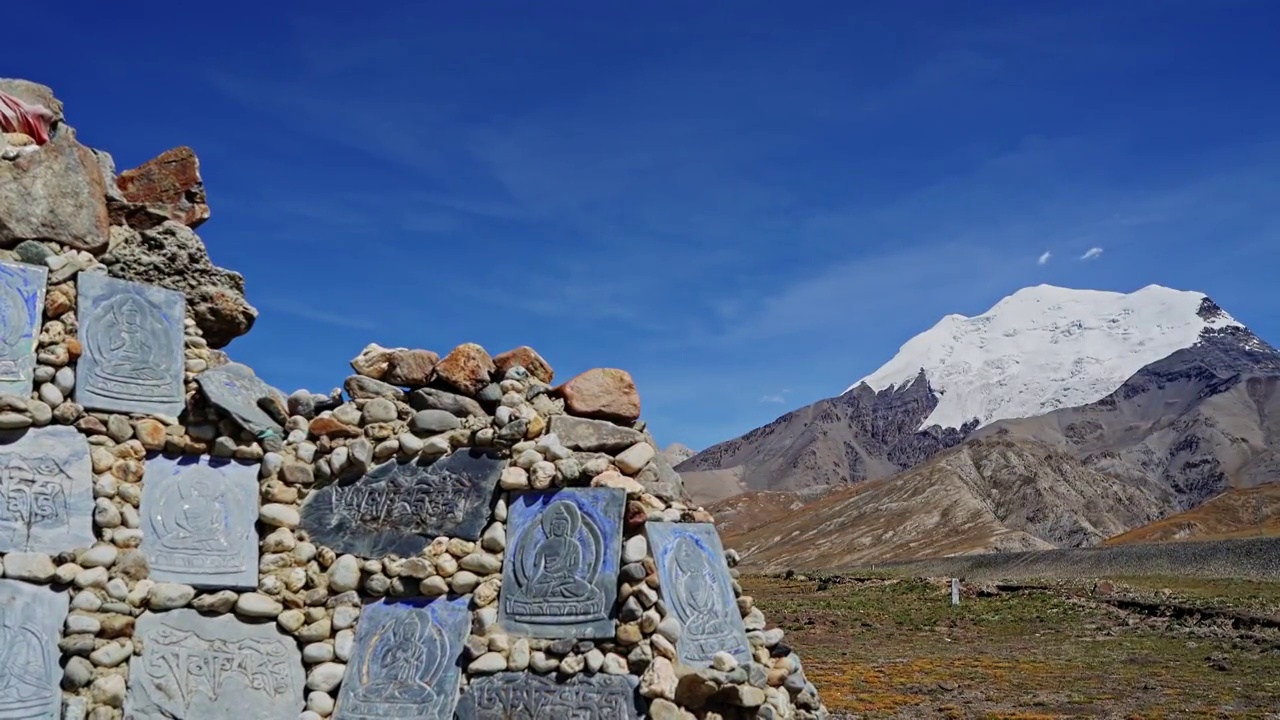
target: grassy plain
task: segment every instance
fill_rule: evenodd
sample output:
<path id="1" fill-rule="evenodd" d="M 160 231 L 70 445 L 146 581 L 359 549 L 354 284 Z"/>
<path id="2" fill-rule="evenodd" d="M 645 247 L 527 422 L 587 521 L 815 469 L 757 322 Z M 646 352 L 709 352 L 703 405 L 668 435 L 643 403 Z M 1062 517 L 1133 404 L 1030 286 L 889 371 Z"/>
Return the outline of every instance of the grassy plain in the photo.
<path id="1" fill-rule="evenodd" d="M 909 578 L 836 576 L 834 580 L 743 576 L 742 585 L 772 621 L 787 631 L 788 642 L 800 652 L 809 676 L 836 718 L 1280 718 L 1280 583 L 1176 578 L 1113 578 L 1113 592 L 1094 592 L 1094 583 L 1043 582 L 1038 589 L 966 591 L 958 608 L 950 604 L 948 583 Z M 1222 612 L 1239 612 L 1240 618 L 1224 617 Z"/>

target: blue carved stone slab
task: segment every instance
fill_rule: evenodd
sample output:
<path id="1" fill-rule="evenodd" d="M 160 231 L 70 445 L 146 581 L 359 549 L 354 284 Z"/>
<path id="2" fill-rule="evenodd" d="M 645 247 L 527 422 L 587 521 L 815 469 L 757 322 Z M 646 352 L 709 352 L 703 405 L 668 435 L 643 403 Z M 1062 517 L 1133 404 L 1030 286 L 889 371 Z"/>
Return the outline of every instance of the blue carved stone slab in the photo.
<path id="1" fill-rule="evenodd" d="M 202 392 L 211 404 L 227 413 L 243 428 L 257 435 L 268 430 L 280 433 L 283 428 L 257 405 L 258 399 L 274 397 L 271 388 L 255 374 L 251 368 L 240 363 L 229 363 L 200 372 L 195 379 Z"/>
<path id="2" fill-rule="evenodd" d="M 383 600 L 365 605 L 357 625 L 353 650 L 337 701 L 334 720 L 451 720 L 456 705 L 462 674 L 462 659 L 465 642 L 471 627 L 470 595 L 457 598 Z"/>
<path id="3" fill-rule="evenodd" d="M 33 391 L 33 375 L 35 364 L 35 347 L 43 316 L 47 271 L 46 267 L 0 261 L 0 393 L 25 397 Z"/>
<path id="4" fill-rule="evenodd" d="M 728 652 L 744 664 L 752 658 L 741 615 L 737 606 L 721 542 L 714 526 L 708 523 L 678 523 L 648 522 L 646 532 L 660 581 L 660 594 L 667 608 L 681 623 L 683 629 L 676 647 L 680 662 L 691 667 L 707 667 L 716 651 Z"/>
<path id="5" fill-rule="evenodd" d="M 78 275 L 78 310 L 81 320 L 79 335 L 82 353 L 77 363 L 75 393 L 76 401 L 86 408 L 114 412 L 178 416 L 184 408 L 184 328 L 185 299 L 182 293 L 154 286 L 109 277 L 101 273 L 85 272 Z"/>
<path id="6" fill-rule="evenodd" d="M 331 548 L 338 552 L 373 558 L 394 554 L 405 557 L 417 554 L 435 537 L 445 536 L 476 540 L 490 520 L 495 487 L 507 461 L 488 456 L 478 451 L 459 451 L 433 462 L 391 460 L 381 464 L 354 482 L 335 483 L 310 494 L 301 510 L 301 526 L 310 536 L 311 541 Z"/>
<path id="7" fill-rule="evenodd" d="M 61 710 L 61 692 L 58 685 L 63 671 L 59 665 L 59 636 L 69 610 L 69 595 L 44 587 L 11 580 L 0 580 L 0 651 L 6 660 L 0 664 L 0 718 L 58 718 Z"/>
<path id="8" fill-rule="evenodd" d="M 255 529 L 258 512 L 258 465 L 205 456 L 180 458 L 156 455 L 146 461 L 141 502 L 142 528 L 142 550 L 149 563 L 151 580 L 183 583 L 199 588 L 234 589 L 256 589 L 258 580 L 258 539 Z"/>
<path id="9" fill-rule="evenodd" d="M 297 717 L 303 711 L 305 678 L 300 651 L 295 640 L 279 630 L 275 623 L 247 623 L 230 614 L 209 617 L 189 608 L 160 613 L 144 612 L 136 621 L 134 640 L 141 640 L 142 652 L 130 659 L 128 688 L 123 716 L 132 720 L 273 720 Z"/>
<path id="10" fill-rule="evenodd" d="M 639 720 L 644 714 L 644 705 L 638 691 L 638 681 L 635 677 L 603 674 L 574 676 L 563 681 L 556 677 L 523 672 L 506 672 L 472 679 L 460 698 L 455 718 L 460 720 Z"/>
<path id="11" fill-rule="evenodd" d="M 29 429 L 18 433 L 0 433 L 0 552 L 20 551 L 53 554 L 91 546 L 95 543 L 92 522 L 94 504 L 92 470 L 87 441 L 80 432 L 71 427 L 55 426 Z"/>
<path id="12" fill-rule="evenodd" d="M 501 596 L 499 602 L 499 623 L 506 631 L 541 638 L 611 638 L 615 635 L 614 606 L 616 600 L 625 492 L 615 488 L 567 488 L 551 492 L 525 492 L 516 494 L 509 507 Z"/>

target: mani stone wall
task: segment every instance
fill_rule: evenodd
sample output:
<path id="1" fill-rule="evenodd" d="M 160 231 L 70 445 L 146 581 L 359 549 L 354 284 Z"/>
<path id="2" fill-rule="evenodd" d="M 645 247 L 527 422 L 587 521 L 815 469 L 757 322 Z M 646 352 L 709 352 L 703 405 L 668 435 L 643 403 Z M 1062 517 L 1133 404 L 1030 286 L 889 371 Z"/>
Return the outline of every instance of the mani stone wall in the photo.
<path id="1" fill-rule="evenodd" d="M 741 589 L 707 512 L 684 504 L 683 485 L 643 427 L 635 385 L 623 370 L 594 369 L 554 387 L 552 367 L 527 346 L 492 357 L 477 344 L 464 344 L 445 354 L 370 345 L 355 360 L 341 391 L 282 395 L 216 348 L 248 330 L 256 313 L 243 299 L 240 276 L 212 266 L 192 228 L 209 216 L 194 154 L 180 148 L 116 179 L 108 156 L 79 146 L 47 87 L 0 79 L 0 90 L 57 110 L 53 137 L 43 146 L 7 134 L 0 150 L 0 444 L 0 718 L 315 720 L 543 718 L 824 718 L 827 714 L 798 659 Z"/>

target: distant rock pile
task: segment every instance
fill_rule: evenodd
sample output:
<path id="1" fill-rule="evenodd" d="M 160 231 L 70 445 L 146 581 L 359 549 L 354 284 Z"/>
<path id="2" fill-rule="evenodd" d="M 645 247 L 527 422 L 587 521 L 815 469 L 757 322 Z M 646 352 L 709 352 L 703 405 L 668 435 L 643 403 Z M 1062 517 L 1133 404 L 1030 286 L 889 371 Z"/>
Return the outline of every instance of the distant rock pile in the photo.
<path id="1" fill-rule="evenodd" d="M 723 550 L 708 513 L 688 504 L 680 477 L 646 431 L 636 386 L 623 370 L 595 368 L 555 386 L 552 367 L 529 346 L 492 356 L 478 344 L 463 344 L 446 353 L 370 345 L 350 362 L 355 372 L 331 393 L 279 393 L 218 349 L 250 330 L 258 312 L 245 300 L 242 276 L 213 265 L 194 229 L 210 216 L 195 154 L 181 147 L 117 178 L 109 155 L 80 146 L 48 87 L 0 79 L 0 90 L 54 115 L 48 143 L 6 132 L 0 151 L 0 583 L 0 645 L 13 661 L 0 665 L 0 707 L 24 717 L 169 718 L 573 717 L 578 718 L 824 718 L 827 714 L 796 656 L 735 580 L 736 553 Z"/>

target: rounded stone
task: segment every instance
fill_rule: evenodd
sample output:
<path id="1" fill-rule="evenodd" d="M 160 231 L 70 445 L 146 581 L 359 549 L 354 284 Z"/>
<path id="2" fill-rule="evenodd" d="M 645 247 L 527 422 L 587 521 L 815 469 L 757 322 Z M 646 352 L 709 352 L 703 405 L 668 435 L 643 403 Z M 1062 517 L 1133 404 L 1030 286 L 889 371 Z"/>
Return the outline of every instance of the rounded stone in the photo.
<path id="1" fill-rule="evenodd" d="M 278 503 L 268 503 L 261 506 L 259 513 L 259 519 L 266 526 L 292 529 L 298 527 L 301 519 L 298 509 L 292 506 Z"/>
<path id="2" fill-rule="evenodd" d="M 332 593 L 341 593 L 355 590 L 360 587 L 360 563 L 356 557 L 348 554 L 338 557 L 328 571 L 329 587 Z"/>
<path id="3" fill-rule="evenodd" d="M 367 401 L 363 408 L 361 416 L 361 423 L 365 425 L 392 422 L 397 419 L 397 409 L 395 403 L 391 400 L 379 397 Z"/>
<path id="4" fill-rule="evenodd" d="M 306 683 L 308 689 L 324 692 L 329 692 L 337 688 L 341 683 L 346 667 L 345 663 L 331 662 L 324 662 L 312 668 L 308 675 Z"/>
<path id="5" fill-rule="evenodd" d="M 424 435 L 431 435 L 448 432 L 461 427 L 461 419 L 446 411 L 438 409 L 424 409 L 415 413 L 410 421 L 410 428 L 413 432 Z"/>
<path id="6" fill-rule="evenodd" d="M 157 582 L 152 586 L 148 595 L 148 606 L 154 610 L 166 610 L 184 607 L 195 597 L 195 589 L 188 585 L 166 582 Z"/>
<path id="7" fill-rule="evenodd" d="M 266 595 L 254 592 L 241 594 L 235 603 L 235 613 L 247 617 L 253 617 L 274 618 L 282 612 L 283 608 L 280 602 Z"/>

